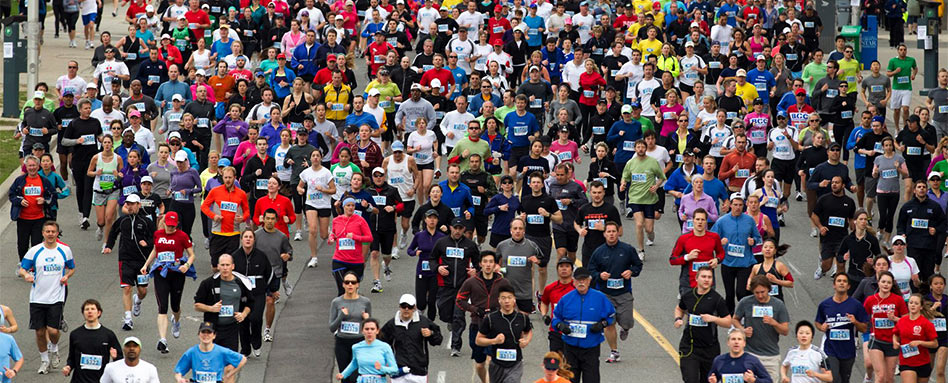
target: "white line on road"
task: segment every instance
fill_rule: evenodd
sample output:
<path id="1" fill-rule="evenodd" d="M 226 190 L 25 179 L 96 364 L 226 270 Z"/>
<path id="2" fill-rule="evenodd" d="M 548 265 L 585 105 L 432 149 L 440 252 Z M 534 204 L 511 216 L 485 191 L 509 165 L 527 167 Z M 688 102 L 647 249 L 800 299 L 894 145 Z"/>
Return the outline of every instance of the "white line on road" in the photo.
<path id="1" fill-rule="evenodd" d="M 444 371 L 439 371 L 437 375 L 437 383 L 445 383 L 446 381 L 446 372 Z"/>

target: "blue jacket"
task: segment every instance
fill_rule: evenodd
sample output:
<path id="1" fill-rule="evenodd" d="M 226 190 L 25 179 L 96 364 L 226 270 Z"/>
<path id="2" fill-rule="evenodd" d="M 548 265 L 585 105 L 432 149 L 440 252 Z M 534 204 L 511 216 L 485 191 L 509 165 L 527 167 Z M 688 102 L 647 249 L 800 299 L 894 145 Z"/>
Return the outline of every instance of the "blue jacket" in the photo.
<path id="1" fill-rule="evenodd" d="M 317 72 L 317 51 L 320 47 L 320 43 L 316 43 L 308 50 L 308 52 L 304 42 L 294 48 L 290 62 L 290 66 L 294 69 L 298 76 L 310 75 L 315 76 Z M 299 65 L 303 65 L 303 69 L 299 69 Z"/>
<path id="2" fill-rule="evenodd" d="M 136 150 L 139 152 L 142 166 L 147 167 L 150 163 L 150 157 L 146 150 L 142 146 L 135 142 L 134 141 L 131 148 L 126 148 L 123 144 L 119 144 L 119 146 L 113 151 L 117 154 L 123 159 L 123 163 L 127 164 L 128 154 L 131 150 Z"/>
<path id="3" fill-rule="evenodd" d="M 448 185 L 448 180 L 444 180 L 439 183 L 443 193 L 441 202 L 450 207 L 455 216 L 462 217 L 463 219 L 463 211 L 467 209 L 473 217 L 474 211 L 474 207 L 472 197 L 472 193 L 469 187 L 460 182 L 453 191 Z"/>
<path id="4" fill-rule="evenodd" d="M 865 134 L 871 131 L 871 129 L 868 129 L 860 125 L 853 128 L 847 140 L 845 150 L 852 151 L 855 147 L 859 139 Z M 866 156 L 857 152 L 854 152 L 854 169 L 865 169 Z"/>
<path id="5" fill-rule="evenodd" d="M 481 114 L 480 110 L 485 102 L 483 99 L 481 92 L 476 95 L 468 96 L 469 107 L 467 111 L 476 116 L 480 116 Z M 500 97 L 495 94 L 491 93 L 490 100 L 495 107 L 500 107 L 504 105 Z"/>
<path id="6" fill-rule="evenodd" d="M 53 186 L 55 188 L 60 190 L 57 196 L 57 200 L 52 202 L 49 207 L 53 210 L 58 210 L 58 200 L 67 198 L 71 193 L 71 191 L 68 186 L 59 174 L 53 171 L 48 174 L 44 174 L 44 172 L 41 168 L 38 173 L 49 181 Z"/>
<path id="7" fill-rule="evenodd" d="M 587 267 L 593 276 L 594 287 L 605 294 L 615 296 L 631 292 L 631 278 L 625 279 L 620 275 L 628 269 L 632 272 L 631 277 L 637 277 L 642 270 L 643 264 L 634 247 L 619 240 L 614 247 L 604 243 L 594 250 L 591 256 Z M 608 272 L 610 275 L 608 280 L 601 280 L 600 272 Z"/>
<path id="8" fill-rule="evenodd" d="M 745 214 L 735 217 L 731 214 L 727 214 L 718 218 L 710 230 L 718 234 L 722 238 L 727 238 L 729 242 L 725 246 L 726 254 L 722 263 L 726 266 L 740 268 L 748 268 L 753 266 L 756 262 L 752 249 L 753 245 L 748 245 L 747 238 L 753 238 L 755 244 L 759 244 L 763 241 L 756 227 L 756 223 L 750 215 Z"/>
<path id="9" fill-rule="evenodd" d="M 407 254 L 411 257 L 418 255 L 418 259 L 416 270 L 416 274 L 420 277 L 431 277 L 436 276 L 437 259 L 433 258 L 431 255 L 432 250 L 436 242 L 441 238 L 447 235 L 436 229 L 433 236 L 426 230 L 422 230 L 415 234 L 407 248 Z M 417 255 L 417 251 L 421 251 L 421 253 Z M 423 266 L 427 265 L 427 269 Z"/>
<path id="10" fill-rule="evenodd" d="M 588 326 L 605 319 L 610 326 L 615 320 L 615 308 L 604 293 L 590 288 L 585 295 L 581 295 L 578 291 L 574 290 L 563 296 L 555 306 L 551 324 L 554 328 L 561 322 L 565 322 L 573 326 L 585 326 L 587 333 L 585 339 L 568 335 L 562 335 L 562 339 L 565 343 L 575 347 L 586 348 L 598 347 L 605 339 L 602 333 L 594 333 L 588 330 Z"/>
<path id="11" fill-rule="evenodd" d="M 187 83 L 175 80 L 177 81 L 166 81 L 160 85 L 154 98 L 160 109 L 164 111 L 170 110 L 172 106 L 172 98 L 174 94 L 181 94 L 185 101 L 185 104 L 192 99 L 190 89 Z M 161 102 L 166 101 L 164 107 L 161 107 Z"/>
<path id="12" fill-rule="evenodd" d="M 481 137 L 484 141 L 489 143 L 491 152 L 501 152 L 503 161 L 509 161 L 511 154 L 511 145 L 504 136 L 500 135 L 495 136 L 493 141 L 490 141 L 485 129 L 485 131 Z M 485 160 L 484 163 L 486 171 L 491 174 L 496 174 L 501 170 L 501 166 L 492 164 L 489 160 Z"/>
<path id="13" fill-rule="evenodd" d="M 562 65 L 567 62 L 561 49 L 556 47 L 553 52 L 549 52 L 545 46 L 541 48 L 542 58 L 548 62 L 546 66 L 552 80 L 561 78 Z"/>
<path id="14" fill-rule="evenodd" d="M 353 112 L 349 113 L 345 120 L 347 126 L 355 126 L 357 127 L 363 124 L 369 125 L 373 130 L 377 130 L 379 127 L 374 115 L 364 111 L 361 115 L 357 115 Z"/>
<path id="15" fill-rule="evenodd" d="M 281 99 L 285 97 L 290 94 L 292 87 L 292 83 L 295 79 L 297 77 L 294 71 L 288 67 L 285 69 L 285 73 L 287 82 L 287 87 L 281 87 L 275 80 L 275 76 L 277 72 L 275 69 L 268 77 L 268 83 L 275 93 L 276 98 Z"/>
<path id="16" fill-rule="evenodd" d="M 631 122 L 627 123 L 621 119 L 615 122 L 609 130 L 607 134 L 606 140 L 609 145 L 616 149 L 614 160 L 618 169 L 622 169 L 627 162 L 635 155 L 634 147 L 626 149 L 623 143 L 627 141 L 632 142 L 642 138 L 643 133 L 641 123 L 633 118 Z M 619 133 L 624 131 L 624 135 Z"/>
<path id="17" fill-rule="evenodd" d="M 260 128 L 259 135 L 261 137 L 267 138 L 269 146 L 279 145 L 281 143 L 280 134 L 286 127 L 282 122 L 278 127 L 274 128 L 272 125 L 272 121 L 268 122 Z"/>
<path id="18" fill-rule="evenodd" d="M 24 198 L 23 189 L 26 184 L 26 174 L 22 174 L 15 179 L 8 192 L 9 200 L 11 204 L 10 216 L 12 221 L 16 221 L 19 217 L 22 207 L 21 202 Z M 52 184 L 47 178 L 40 176 L 43 185 L 42 198 L 48 202 L 43 204 L 43 212 L 46 217 L 51 217 L 52 206 L 56 205 L 58 194 Z"/>
<path id="19" fill-rule="evenodd" d="M 676 191 L 684 193 L 685 189 L 690 186 L 690 182 L 687 180 L 681 166 L 674 170 L 667 180 L 663 187 L 666 192 L 671 191 Z M 693 175 L 699 175 L 703 174 L 703 167 L 694 164 L 694 170 Z M 680 207 L 680 198 L 675 198 L 675 205 Z"/>
<path id="20" fill-rule="evenodd" d="M 769 374 L 758 358 L 745 352 L 739 358 L 732 358 L 728 352 L 717 356 L 713 360 L 709 376 L 713 373 L 716 377 L 718 382 L 724 382 L 723 375 L 728 374 L 742 374 L 746 371 L 752 371 L 758 383 L 772 383 L 773 381 Z"/>
<path id="21" fill-rule="evenodd" d="M 491 229 L 491 233 L 510 235 L 510 224 L 516 216 L 516 212 L 520 209 L 520 204 L 519 197 L 514 194 L 509 199 L 502 193 L 498 193 L 491 198 L 484 210 L 484 215 L 487 216 L 494 214 L 494 223 Z M 508 204 L 508 211 L 501 211 L 498 206 Z"/>

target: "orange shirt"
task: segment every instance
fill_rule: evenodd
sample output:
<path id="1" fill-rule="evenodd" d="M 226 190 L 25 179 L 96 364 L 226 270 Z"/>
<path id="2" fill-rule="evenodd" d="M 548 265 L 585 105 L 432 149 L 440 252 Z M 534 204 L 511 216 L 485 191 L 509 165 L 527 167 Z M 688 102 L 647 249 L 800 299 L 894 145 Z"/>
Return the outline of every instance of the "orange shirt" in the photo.
<path id="1" fill-rule="evenodd" d="M 548 381 L 543 378 L 538 379 L 533 383 L 570 383 L 570 380 L 567 379 L 560 376 L 556 376 L 558 377 L 556 379 L 552 381 Z"/>
<path id="2" fill-rule="evenodd" d="M 239 224 L 234 221 L 237 214 L 241 214 L 242 222 L 247 222 L 250 217 L 250 213 L 248 201 L 246 193 L 241 189 L 235 185 L 232 191 L 228 191 L 226 185 L 220 185 L 210 191 L 201 206 L 201 211 L 212 220 L 219 215 L 222 217 L 221 222 L 212 222 L 211 233 L 226 236 L 233 236 L 239 234 Z"/>
<path id="3" fill-rule="evenodd" d="M 215 98 L 217 102 L 227 102 L 226 92 L 227 92 L 233 89 L 235 85 L 235 78 L 229 75 L 221 76 L 216 75 L 209 78 L 207 82 L 211 87 L 213 89 Z"/>
<path id="4" fill-rule="evenodd" d="M 20 212 L 20 218 L 31 220 L 41 219 L 45 217 L 43 207 L 37 203 L 37 200 L 42 197 L 44 191 L 41 176 L 37 175 L 33 177 L 26 176 L 23 192 L 24 199 L 29 202 L 28 206 L 22 208 Z"/>

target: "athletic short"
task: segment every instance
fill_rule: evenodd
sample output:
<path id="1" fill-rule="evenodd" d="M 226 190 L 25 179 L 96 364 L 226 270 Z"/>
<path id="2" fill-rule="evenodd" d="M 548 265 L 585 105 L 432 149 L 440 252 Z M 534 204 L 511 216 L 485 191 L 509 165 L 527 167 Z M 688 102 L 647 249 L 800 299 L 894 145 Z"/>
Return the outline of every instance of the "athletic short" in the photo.
<path id="1" fill-rule="evenodd" d="M 416 201 L 412 198 L 408 200 L 403 200 L 402 202 L 404 207 L 403 211 L 397 214 L 397 216 L 405 218 L 411 218 L 414 212 L 415 208 Z"/>
<path id="2" fill-rule="evenodd" d="M 517 310 L 527 313 L 530 313 L 535 310 L 535 307 L 532 299 L 516 299 Z"/>
<path id="3" fill-rule="evenodd" d="M 331 209 L 329 208 L 317 208 L 307 204 L 304 204 L 304 208 L 303 206 L 304 211 L 316 211 L 318 217 L 330 217 L 331 215 Z"/>
<path id="4" fill-rule="evenodd" d="M 297 193 L 292 193 L 291 199 L 293 203 L 294 207 L 294 212 L 297 214 L 302 214 L 305 203 L 303 200 L 303 196 Z"/>
<path id="5" fill-rule="evenodd" d="M 774 175 L 776 180 L 786 183 L 794 182 L 794 179 L 798 176 L 796 169 L 795 160 L 783 160 L 774 158 L 770 168 L 774 170 Z"/>
<path id="6" fill-rule="evenodd" d="M 930 363 L 920 366 L 913 366 L 899 365 L 900 375 L 907 371 L 911 371 L 915 372 L 918 378 L 929 378 L 932 372 L 932 367 Z"/>
<path id="7" fill-rule="evenodd" d="M 409 374 L 396 377 L 392 377 L 392 383 L 427 383 L 428 381 L 427 375 L 420 375 Z"/>
<path id="8" fill-rule="evenodd" d="M 266 296 L 273 296 L 273 292 L 278 291 L 279 291 L 280 286 L 281 282 L 281 278 L 275 277 L 270 280 L 270 281 L 267 288 Z"/>
<path id="9" fill-rule="evenodd" d="M 235 235 L 227 236 L 212 233 L 209 239 L 209 251 L 208 251 L 211 261 L 212 267 L 217 268 L 219 257 L 223 254 L 229 254 L 236 250 L 240 247 L 239 241 L 240 239 L 240 235 Z"/>
<path id="10" fill-rule="evenodd" d="M 389 127 L 389 128 L 382 132 L 380 137 L 383 142 L 388 142 L 390 143 L 394 141 L 394 135 L 393 130 Z"/>
<path id="11" fill-rule="evenodd" d="M 29 328 L 32 330 L 36 330 L 48 328 L 60 329 L 60 325 L 63 317 L 63 301 L 51 304 L 33 303 L 29 303 L 30 321 Z"/>
<path id="12" fill-rule="evenodd" d="M 430 162 L 432 163 L 422 164 L 416 164 L 419 170 L 434 170 L 434 162 Z"/>
<path id="13" fill-rule="evenodd" d="M 646 219 L 655 219 L 655 204 L 638 204 L 630 203 L 629 207 L 633 213 L 643 212 Z"/>
<path id="14" fill-rule="evenodd" d="M 920 167 L 911 166 L 913 167 L 907 167 L 909 174 L 909 178 L 914 182 L 922 181 L 926 181 L 927 177 L 925 173 L 926 169 L 925 167 L 918 168 Z"/>
<path id="15" fill-rule="evenodd" d="M 579 234 L 575 230 L 565 231 L 554 230 L 553 233 L 556 239 L 555 244 L 557 249 L 565 248 L 567 252 L 573 253 L 577 251 L 579 239 Z"/>
<path id="16" fill-rule="evenodd" d="M 660 214 L 664 214 L 664 209 L 666 198 L 666 192 L 662 191 L 658 193 L 657 192 L 658 200 L 654 205 L 654 211 Z"/>
<path id="17" fill-rule="evenodd" d="M 297 77 L 301 77 L 305 82 L 306 83 L 312 83 L 315 76 L 316 75 L 307 74 L 303 74 L 305 75 L 300 75 Z"/>
<path id="18" fill-rule="evenodd" d="M 855 173 L 855 183 L 858 185 L 863 185 L 865 184 L 866 176 L 866 168 L 860 168 L 858 169 L 854 169 Z"/>
<path id="19" fill-rule="evenodd" d="M 501 242 L 512 237 L 508 234 L 503 234 L 491 232 L 490 235 L 489 243 L 492 248 L 496 248 L 499 244 Z"/>
<path id="20" fill-rule="evenodd" d="M 372 232 L 373 238 L 370 247 L 370 251 L 380 251 L 381 254 L 390 255 L 392 254 L 392 249 L 393 245 L 397 232 Z"/>
<path id="21" fill-rule="evenodd" d="M 148 278 L 144 279 L 142 283 L 138 283 L 138 276 L 141 275 L 140 272 L 145 263 L 144 259 L 140 261 L 119 261 L 119 267 L 120 287 L 139 286 L 148 286 Z"/>
<path id="22" fill-rule="evenodd" d="M 878 350 L 882 351 L 885 357 L 895 357 L 899 356 L 900 349 L 894 348 L 891 342 L 887 342 L 879 340 L 874 337 L 873 336 L 870 340 L 868 348 L 871 350 Z"/>
<path id="23" fill-rule="evenodd" d="M 476 232 L 478 236 L 482 236 L 486 237 L 488 234 L 488 222 L 489 218 L 481 213 L 482 214 L 476 214 L 472 216 L 472 219 L 467 221 L 468 225 L 468 229 Z"/>
<path id="24" fill-rule="evenodd" d="M 472 351 L 471 359 L 480 364 L 485 362 L 487 357 L 487 348 L 485 347 L 478 346 L 475 341 L 477 334 L 479 330 L 479 325 L 475 323 L 471 323 L 469 326 L 469 344 Z"/>
<path id="25" fill-rule="evenodd" d="M 525 147 L 517 147 L 511 148 L 511 154 L 510 158 L 508 162 L 510 168 L 516 168 L 517 165 L 520 158 L 529 154 L 530 148 L 529 146 Z"/>
<path id="26" fill-rule="evenodd" d="M 106 205 L 108 201 L 117 201 L 119 197 L 119 188 L 114 188 L 109 192 L 93 191 L 93 197 L 92 202 L 93 206 L 102 206 Z"/>
<path id="27" fill-rule="evenodd" d="M 69 32 L 75 31 L 77 22 L 79 18 L 79 12 L 74 12 L 72 13 L 64 13 L 63 15 L 65 18 L 65 23 L 67 27 Z"/>
<path id="28" fill-rule="evenodd" d="M 88 14 L 82 15 L 82 25 L 84 26 L 95 22 L 97 15 L 97 13 L 92 13 Z"/>
<path id="29" fill-rule="evenodd" d="M 909 107 L 911 102 L 912 94 L 912 90 L 896 90 L 892 90 L 891 98 L 888 104 L 891 109 L 895 110 L 901 107 Z"/>
<path id="30" fill-rule="evenodd" d="M 836 259 L 836 254 L 841 244 L 837 242 L 833 242 L 831 243 L 820 243 L 820 258 L 822 262 L 829 259 Z"/>
<path id="31" fill-rule="evenodd" d="M 616 312 L 615 317 L 616 323 L 624 329 L 628 330 L 634 327 L 634 307 L 633 309 L 634 298 L 631 293 L 626 293 L 615 296 L 606 294 L 610 302 L 614 305 Z"/>
<path id="32" fill-rule="evenodd" d="M 539 247 L 541 255 L 538 258 L 539 262 L 538 267 L 546 267 L 550 260 L 552 248 L 552 240 L 550 236 L 538 237 L 527 235 L 526 237 L 535 243 Z"/>
<path id="33" fill-rule="evenodd" d="M 865 192 L 865 196 L 869 198 L 875 198 L 877 194 L 876 190 L 878 183 L 878 179 L 871 177 L 866 177 L 865 188 L 864 186 Z"/>
<path id="34" fill-rule="evenodd" d="M 685 93 L 692 94 L 694 93 L 693 87 L 692 85 L 688 85 L 680 81 L 679 85 L 679 89 L 680 91 Z"/>

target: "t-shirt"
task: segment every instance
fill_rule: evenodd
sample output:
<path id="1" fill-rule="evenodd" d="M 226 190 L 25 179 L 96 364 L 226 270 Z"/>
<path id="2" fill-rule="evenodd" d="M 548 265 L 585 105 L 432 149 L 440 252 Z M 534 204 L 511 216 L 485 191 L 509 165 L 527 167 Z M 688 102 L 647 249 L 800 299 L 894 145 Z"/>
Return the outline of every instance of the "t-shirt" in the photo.
<path id="1" fill-rule="evenodd" d="M 909 344 L 913 341 L 928 341 L 936 339 L 937 335 L 933 324 L 926 318 L 920 315 L 919 317 L 913 320 L 907 315 L 900 318 L 895 327 L 895 330 L 899 337 L 900 348 L 899 365 L 918 367 L 930 363 L 929 349 L 926 347 L 914 347 Z"/>
<path id="2" fill-rule="evenodd" d="M 874 160 L 874 166 L 878 167 L 878 179 L 876 191 L 879 193 L 899 193 L 901 189 L 900 178 L 901 173 L 899 168 L 905 164 L 904 158 L 900 154 L 896 153 L 889 159 L 884 155 L 877 156 Z"/>
<path id="3" fill-rule="evenodd" d="M 123 359 L 122 346 L 119 342 L 114 332 L 101 325 L 97 328 L 91 329 L 84 326 L 80 326 L 69 333 L 69 354 L 67 358 L 67 363 L 73 370 L 73 383 L 98 383 L 103 374 L 105 367 L 110 361 L 110 349 L 114 348 L 117 352 L 116 360 Z M 120 382 L 127 382 L 123 378 Z"/>
<path id="4" fill-rule="evenodd" d="M 0 368 L 11 368 L 14 366 L 15 362 L 21 360 L 23 357 L 22 353 L 17 344 L 13 336 L 5 333 L 0 333 Z M 12 381 L 4 375 L 0 375 L 0 382 L 4 383 L 8 383 Z"/>
<path id="5" fill-rule="evenodd" d="M 827 355 L 842 359 L 853 359 L 857 353 L 854 341 L 856 336 L 855 326 L 849 320 L 846 314 L 852 314 L 860 323 L 865 323 L 869 320 L 869 316 L 859 302 L 850 297 L 840 303 L 835 302 L 833 297 L 829 297 L 819 304 L 814 322 L 828 324 L 829 328 L 822 344 L 822 349 Z"/>
<path id="6" fill-rule="evenodd" d="M 903 298 L 907 301 L 912 294 L 911 285 L 912 276 L 919 273 L 919 268 L 914 258 L 910 257 L 905 257 L 903 261 L 899 262 L 895 262 L 891 256 L 889 256 L 890 264 L 890 268 L 889 270 L 893 275 L 900 292 L 902 293 Z"/>
<path id="7" fill-rule="evenodd" d="M 536 237 L 549 237 L 551 234 L 551 217 L 544 216 L 539 214 L 539 208 L 544 208 L 548 214 L 553 214 L 559 211 L 556 203 L 554 199 L 545 193 L 539 196 L 534 196 L 528 191 L 521 198 L 521 211 L 527 214 L 526 235 Z"/>
<path id="8" fill-rule="evenodd" d="M 199 345 L 194 345 L 183 354 L 176 365 L 174 371 L 185 377 L 190 370 L 192 373 L 192 379 L 198 382 L 213 382 L 222 381 L 224 376 L 224 369 L 226 365 L 237 367 L 244 357 L 242 355 L 225 347 L 213 345 L 211 350 L 207 352 L 202 351 Z"/>
<path id="9" fill-rule="evenodd" d="M 52 249 L 46 247 L 44 243 L 40 243 L 29 249 L 21 261 L 20 267 L 27 271 L 31 270 L 35 278 L 30 293 L 30 303 L 51 304 L 65 301 L 65 287 L 60 280 L 66 273 L 68 269 L 76 269 L 71 248 L 58 242 Z"/>
<path id="10" fill-rule="evenodd" d="M 791 382 L 796 383 L 818 383 L 822 381 L 817 378 L 807 376 L 806 371 L 810 371 L 819 372 L 823 369 L 829 369 L 826 362 L 827 356 L 818 346 L 811 345 L 811 346 L 803 350 L 798 346 L 794 346 L 789 349 L 785 358 L 782 363 L 783 366 L 788 366 Z"/>
<path id="11" fill-rule="evenodd" d="M 868 91 L 868 98 L 869 102 L 875 105 L 879 104 L 881 100 L 885 98 L 886 92 L 891 86 L 890 80 L 887 76 L 883 75 L 876 77 L 870 75 L 864 77 L 861 86 L 863 89 Z"/>
<path id="12" fill-rule="evenodd" d="M 32 177 L 27 175 L 25 178 L 25 183 L 23 186 L 22 193 L 23 199 L 29 202 L 27 206 L 21 208 L 19 218 L 29 220 L 37 220 L 45 217 L 43 206 L 37 203 L 38 199 L 43 197 L 43 191 L 42 177 L 38 175 Z"/>
<path id="13" fill-rule="evenodd" d="M 156 367 L 150 363 L 139 359 L 138 363 L 135 367 L 128 366 L 124 360 L 120 360 L 107 364 L 100 383 L 124 383 L 128 382 L 143 383 L 159 383 L 160 379 Z"/>
<path id="14" fill-rule="evenodd" d="M 754 295 L 743 297 L 738 303 L 734 312 L 734 317 L 742 322 L 744 327 L 753 327 L 753 336 L 747 339 L 746 351 L 755 355 L 768 356 L 775 356 L 780 355 L 779 342 L 779 334 L 774 327 L 763 322 L 763 316 L 770 316 L 779 323 L 788 323 L 790 319 L 784 302 L 775 297 L 770 297 L 767 303 L 760 303 Z"/>
<path id="15" fill-rule="evenodd" d="M 156 259 L 155 262 L 159 264 L 164 263 L 172 263 L 179 266 L 187 261 L 183 259 L 185 249 L 193 247 L 190 237 L 180 229 L 171 234 L 167 234 L 163 228 L 155 232 L 154 238 Z"/>
<path id="16" fill-rule="evenodd" d="M 329 181 L 333 181 L 333 175 L 325 167 L 321 167 L 317 172 L 310 167 L 302 171 L 299 176 L 301 181 L 307 184 L 305 201 L 307 205 L 320 209 L 326 209 L 331 208 L 331 197 L 317 190 L 316 186 L 323 188 L 328 188 Z"/>
<path id="17" fill-rule="evenodd" d="M 516 298 L 522 300 L 532 300 L 532 263 L 528 260 L 532 256 L 540 258 L 542 253 L 535 243 L 528 239 L 524 238 L 519 242 L 515 241 L 512 237 L 501 242 L 497 245 L 496 252 L 499 262 L 504 269 L 503 273 L 514 289 Z"/>
<path id="18" fill-rule="evenodd" d="M 892 88 L 894 90 L 912 90 L 912 86 L 911 73 L 912 69 L 917 68 L 916 62 L 913 57 L 906 57 L 904 60 L 897 57 L 893 57 L 889 62 L 886 71 L 893 71 L 901 67 L 901 72 L 895 74 L 892 78 L 893 79 Z"/>
<path id="19" fill-rule="evenodd" d="M 627 162 L 622 174 L 622 181 L 625 182 L 628 190 L 628 202 L 636 204 L 655 204 L 658 200 L 658 196 L 656 192 L 652 192 L 648 189 L 666 179 L 664 171 L 656 160 L 647 156 L 644 159 L 637 156 Z"/>
<path id="20" fill-rule="evenodd" d="M 221 309 L 218 318 L 218 324 L 223 325 L 232 324 L 236 322 L 234 315 L 235 313 L 240 311 L 241 290 L 236 279 L 229 281 L 222 279 L 220 281 L 220 291 Z"/>
<path id="21" fill-rule="evenodd" d="M 847 195 L 837 196 L 830 193 L 822 196 L 818 199 L 814 207 L 813 212 L 816 216 L 820 218 L 820 223 L 828 228 L 828 232 L 820 237 L 822 243 L 838 243 L 842 241 L 848 233 L 847 219 L 853 216 L 855 212 L 855 202 Z"/>
<path id="22" fill-rule="evenodd" d="M 583 242 L 584 253 L 588 252 L 589 254 L 605 242 L 604 235 L 605 223 L 610 221 L 615 222 L 621 227 L 621 217 L 615 205 L 603 203 L 600 207 L 593 206 L 591 202 L 580 207 L 577 213 L 575 223 L 583 227 L 588 229 Z M 602 230 L 594 229 L 598 224 L 602 224 Z"/>
<path id="23" fill-rule="evenodd" d="M 882 299 L 878 293 L 869 297 L 864 301 L 863 306 L 865 310 L 870 316 L 869 329 L 871 334 L 877 339 L 881 341 L 891 343 L 894 324 L 888 318 L 887 312 L 892 312 L 897 319 L 907 313 L 907 306 L 902 296 L 895 294 L 891 294 L 887 297 Z"/>
<path id="24" fill-rule="evenodd" d="M 494 345 L 487 348 L 489 354 L 492 358 L 492 363 L 496 363 L 499 367 L 511 367 L 517 364 L 522 358 L 522 352 L 519 346 L 519 339 L 523 337 L 523 333 L 532 332 L 532 323 L 527 315 L 516 310 L 510 314 L 504 314 L 498 310 L 487 315 L 482 321 L 479 328 L 479 333 L 491 339 L 495 338 L 499 334 L 504 334 L 504 342 L 498 345 Z"/>
<path id="25" fill-rule="evenodd" d="M 707 323 L 701 319 L 701 314 L 710 314 L 721 318 L 730 314 L 729 310 L 724 299 L 713 289 L 702 295 L 698 294 L 696 289 L 691 289 L 690 291 L 682 295 L 677 307 L 686 312 L 683 321 L 687 327 L 683 330 L 679 348 L 680 353 L 687 354 L 697 349 L 708 349 L 713 353 L 717 353 L 720 347 L 717 334 L 718 326 L 712 323 Z"/>
<path id="26" fill-rule="evenodd" d="M 944 88 L 937 88 L 929 91 L 929 98 L 933 101 L 934 109 L 933 111 L 932 120 L 940 122 L 948 122 L 948 89 Z"/>

